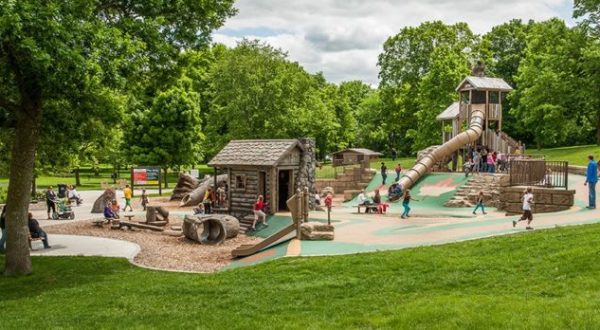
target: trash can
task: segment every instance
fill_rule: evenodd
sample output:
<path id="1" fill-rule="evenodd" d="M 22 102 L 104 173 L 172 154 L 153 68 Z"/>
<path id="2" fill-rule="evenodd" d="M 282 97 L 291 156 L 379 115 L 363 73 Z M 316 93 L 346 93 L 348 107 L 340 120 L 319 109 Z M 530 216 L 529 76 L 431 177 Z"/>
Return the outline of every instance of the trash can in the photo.
<path id="1" fill-rule="evenodd" d="M 57 185 L 58 189 L 58 193 L 57 194 L 59 198 L 65 198 L 67 193 L 67 185 L 65 184 L 59 184 Z"/>

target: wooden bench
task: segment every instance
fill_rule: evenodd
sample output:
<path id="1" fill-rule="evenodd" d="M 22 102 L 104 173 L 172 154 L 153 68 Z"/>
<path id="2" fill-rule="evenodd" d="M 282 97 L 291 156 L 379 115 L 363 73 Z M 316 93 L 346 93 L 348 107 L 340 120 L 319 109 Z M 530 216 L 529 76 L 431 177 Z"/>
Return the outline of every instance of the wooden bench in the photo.
<path id="1" fill-rule="evenodd" d="M 361 213 L 360 211 L 361 207 L 365 208 L 365 213 L 369 213 L 369 211 L 373 212 L 374 213 L 378 213 L 378 208 L 377 204 L 370 204 L 366 205 L 355 205 L 356 208 L 357 206 L 357 210 L 359 214 Z"/>

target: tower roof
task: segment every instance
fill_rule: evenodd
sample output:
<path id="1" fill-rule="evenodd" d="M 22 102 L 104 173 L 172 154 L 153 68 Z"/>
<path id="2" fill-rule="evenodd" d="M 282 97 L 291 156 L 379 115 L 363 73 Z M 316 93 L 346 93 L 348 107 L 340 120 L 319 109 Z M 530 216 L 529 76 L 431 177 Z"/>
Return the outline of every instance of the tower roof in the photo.
<path id="1" fill-rule="evenodd" d="M 500 78 L 482 77 L 468 76 L 460 83 L 456 90 L 456 91 L 469 90 L 486 90 L 506 92 L 512 91 L 513 89 L 507 82 Z"/>

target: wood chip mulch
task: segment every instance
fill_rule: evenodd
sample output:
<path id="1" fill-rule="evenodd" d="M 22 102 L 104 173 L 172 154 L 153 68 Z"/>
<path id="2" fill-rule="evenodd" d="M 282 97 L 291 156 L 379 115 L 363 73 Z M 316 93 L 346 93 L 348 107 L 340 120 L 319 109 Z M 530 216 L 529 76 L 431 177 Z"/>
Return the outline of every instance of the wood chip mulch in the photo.
<path id="1" fill-rule="evenodd" d="M 165 228 L 165 232 L 158 232 L 147 230 L 134 230 L 112 229 L 107 225 L 101 228 L 92 225 L 90 221 L 83 221 L 45 227 L 48 234 L 60 234 L 104 237 L 129 241 L 136 243 L 141 246 L 141 252 L 133 259 L 137 263 L 145 266 L 163 269 L 201 272 L 215 272 L 232 262 L 231 251 L 242 244 L 256 244 L 259 239 L 241 234 L 234 238 L 226 240 L 224 244 L 215 246 L 203 245 L 187 239 L 183 236 L 169 236 L 171 226 L 182 226 L 183 220 L 175 217 Z M 133 218 L 133 222 L 143 221 L 143 218 Z"/>

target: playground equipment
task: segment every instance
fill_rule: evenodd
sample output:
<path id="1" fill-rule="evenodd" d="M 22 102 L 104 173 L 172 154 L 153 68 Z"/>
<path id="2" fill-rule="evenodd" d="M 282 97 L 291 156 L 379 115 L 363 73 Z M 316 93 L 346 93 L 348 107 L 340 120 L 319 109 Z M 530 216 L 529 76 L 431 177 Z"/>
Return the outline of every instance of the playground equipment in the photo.
<path id="1" fill-rule="evenodd" d="M 232 251 L 233 257 L 239 257 L 248 256 L 258 252 L 279 241 L 295 231 L 296 235 L 295 238 L 300 239 L 301 237 L 301 223 L 308 221 L 309 201 L 309 193 L 307 188 L 303 191 L 298 189 L 297 193 L 287 200 L 286 204 L 291 212 L 293 220 L 293 223 L 255 245 L 243 245 Z M 294 238 L 293 236 L 286 239 L 288 240 Z"/>
<path id="2" fill-rule="evenodd" d="M 502 97 L 512 89 L 503 79 L 485 77 L 481 76 L 467 76 L 457 88 L 460 98 L 459 102 L 453 104 L 437 118 L 447 120 L 452 119 L 452 133 L 443 132 L 444 143 L 423 157 L 409 170 L 398 181 L 403 190 L 411 187 L 425 174 L 432 169 L 435 164 L 451 158 L 456 161 L 458 157 L 458 151 L 462 149 L 464 158 L 464 153 L 467 153 L 478 144 L 506 154 L 511 152 L 511 148 L 515 148 L 515 141 L 502 132 Z M 464 132 L 458 133 L 463 122 L 468 122 L 468 127 Z"/>
<path id="3" fill-rule="evenodd" d="M 215 181 L 217 185 L 222 183 L 226 183 L 228 180 L 228 174 L 217 175 L 216 179 L 213 177 L 209 177 L 199 184 L 199 185 L 189 192 L 183 195 L 180 203 L 180 207 L 196 205 L 203 201 L 205 192 L 211 185 L 215 186 L 212 188 L 216 190 Z"/>
<path id="4" fill-rule="evenodd" d="M 240 226 L 238 219 L 232 216 L 220 214 L 210 214 L 212 215 L 196 216 L 185 216 L 182 229 L 185 236 L 190 239 L 206 245 L 213 245 L 222 244 L 227 239 L 235 237 L 239 234 Z"/>

